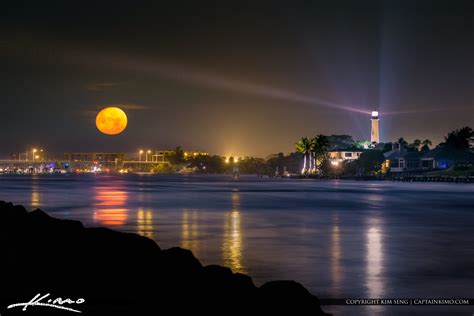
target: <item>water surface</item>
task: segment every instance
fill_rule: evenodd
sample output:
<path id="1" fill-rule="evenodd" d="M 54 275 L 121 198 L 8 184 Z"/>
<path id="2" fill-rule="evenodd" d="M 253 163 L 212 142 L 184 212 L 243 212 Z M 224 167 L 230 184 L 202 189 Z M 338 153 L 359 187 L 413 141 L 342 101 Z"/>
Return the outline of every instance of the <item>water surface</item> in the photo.
<path id="1" fill-rule="evenodd" d="M 52 175 L 18 176 L 1 175 L 0 180 L 0 200 L 6 200 L 32 208 L 40 208 L 57 217 L 81 220 L 86 226 L 104 226 L 128 232 L 134 232 L 153 239 L 163 248 L 179 246 L 189 249 L 205 264 L 220 264 L 228 266 L 235 272 L 249 273 L 257 285 L 272 279 L 293 279 L 299 281 L 320 298 L 474 297 L 474 186 L 467 184 L 368 182 L 243 178 L 235 182 L 227 176 L 100 175 Z M 367 315 L 376 314 L 417 314 L 472 315 L 474 307 L 349 307 L 331 306 L 324 309 L 335 314 Z"/>

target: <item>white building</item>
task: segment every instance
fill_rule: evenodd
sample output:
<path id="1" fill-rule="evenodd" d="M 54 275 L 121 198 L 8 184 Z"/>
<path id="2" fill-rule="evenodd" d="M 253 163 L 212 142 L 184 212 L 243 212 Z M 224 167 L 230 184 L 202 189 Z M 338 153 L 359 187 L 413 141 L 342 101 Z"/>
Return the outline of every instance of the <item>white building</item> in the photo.
<path id="1" fill-rule="evenodd" d="M 329 160 L 333 166 L 336 166 L 340 164 L 345 161 L 351 161 L 355 160 L 359 158 L 363 151 L 362 149 L 356 148 L 353 148 L 349 149 L 333 150 L 329 151 Z"/>

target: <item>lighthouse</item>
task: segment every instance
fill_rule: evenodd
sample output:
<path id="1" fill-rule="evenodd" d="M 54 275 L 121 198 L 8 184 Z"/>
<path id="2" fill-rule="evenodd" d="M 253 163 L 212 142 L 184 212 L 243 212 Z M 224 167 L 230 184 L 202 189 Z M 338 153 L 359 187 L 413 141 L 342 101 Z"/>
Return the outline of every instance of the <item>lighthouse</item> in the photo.
<path id="1" fill-rule="evenodd" d="M 378 111 L 372 111 L 371 120 L 371 143 L 379 143 L 379 126 Z"/>

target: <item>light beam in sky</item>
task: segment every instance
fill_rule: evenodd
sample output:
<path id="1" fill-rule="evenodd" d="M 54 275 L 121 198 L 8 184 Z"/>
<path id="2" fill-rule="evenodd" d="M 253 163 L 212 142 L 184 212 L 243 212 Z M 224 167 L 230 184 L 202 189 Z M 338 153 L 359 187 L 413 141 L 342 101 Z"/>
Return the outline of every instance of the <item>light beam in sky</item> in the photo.
<path id="1" fill-rule="evenodd" d="M 332 108 L 332 109 L 370 115 L 374 109 L 379 109 L 379 106 L 368 108 L 344 105 L 323 99 L 318 97 L 301 94 L 291 91 L 264 85 L 226 78 L 219 75 L 215 75 L 188 69 L 174 65 L 128 58 L 111 59 L 110 57 L 101 61 L 101 64 L 108 64 L 115 68 L 124 68 L 130 71 L 135 71 L 172 79 L 178 81 L 211 88 L 230 91 L 258 96 L 290 101 L 318 107 Z M 381 111 L 380 114 L 385 116 L 390 115 L 411 114 L 411 113 L 444 111 L 447 109 L 439 108 L 416 110 L 389 111 L 385 112 Z"/>
<path id="2" fill-rule="evenodd" d="M 317 107 L 330 108 L 337 110 L 370 115 L 372 110 L 377 109 L 382 116 L 406 114 L 421 112 L 429 112 L 446 111 L 447 109 L 440 108 L 436 109 L 431 109 L 399 111 L 384 111 L 383 100 L 381 100 L 382 103 L 376 106 L 364 107 L 337 103 L 315 96 L 306 95 L 296 92 L 265 85 L 239 80 L 227 78 L 218 74 L 211 74 L 166 62 L 140 58 L 139 56 L 121 55 L 116 53 L 91 51 L 83 48 L 72 49 L 71 46 L 63 47 L 58 47 L 56 43 L 49 38 L 42 38 L 37 47 L 37 53 L 41 53 L 45 56 L 48 56 L 52 50 L 59 50 L 63 52 L 59 58 L 63 58 L 65 62 L 103 67 L 103 66 L 137 72 L 170 79 L 199 86 L 222 90 L 231 91 L 251 95 L 276 99 L 291 101 L 298 103 Z M 30 41 L 38 41 L 38 33 L 35 39 L 30 39 Z"/>
<path id="3" fill-rule="evenodd" d="M 155 62 L 138 61 L 137 59 L 121 58 L 113 60 L 109 57 L 101 61 L 101 64 L 108 64 L 116 68 L 124 68 L 130 71 L 136 71 L 168 78 L 187 83 L 219 89 L 231 91 L 258 96 L 291 101 L 310 105 L 366 114 L 370 115 L 371 109 L 362 108 L 338 104 L 318 97 L 305 95 L 290 91 L 269 86 L 246 82 L 238 80 L 226 78 L 218 75 L 213 75 L 193 70 L 185 69 L 183 67 Z"/>

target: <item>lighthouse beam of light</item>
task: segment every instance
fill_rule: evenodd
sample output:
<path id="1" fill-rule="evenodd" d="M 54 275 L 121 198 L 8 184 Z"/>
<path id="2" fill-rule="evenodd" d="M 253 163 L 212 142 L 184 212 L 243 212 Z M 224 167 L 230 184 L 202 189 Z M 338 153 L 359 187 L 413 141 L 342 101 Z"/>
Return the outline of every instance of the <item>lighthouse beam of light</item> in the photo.
<path id="1" fill-rule="evenodd" d="M 109 56 L 101 60 L 101 64 L 124 69 L 131 71 L 135 71 L 167 78 L 195 85 L 247 94 L 257 96 L 296 102 L 310 105 L 357 113 L 370 114 L 372 110 L 343 105 L 317 97 L 304 95 L 290 91 L 268 86 L 245 82 L 233 79 L 225 78 L 221 76 L 208 74 L 201 72 L 186 69 L 173 65 L 154 62 L 149 62 L 133 60 L 128 58 L 112 59 Z"/>
<path id="2" fill-rule="evenodd" d="M 247 94 L 257 96 L 296 102 L 313 106 L 330 108 L 343 111 L 366 114 L 370 115 L 372 109 L 366 109 L 340 104 L 314 96 L 305 95 L 283 89 L 226 78 L 222 76 L 209 74 L 200 71 L 187 69 L 184 67 L 175 65 L 171 63 L 159 62 L 152 60 L 147 60 L 139 56 L 133 56 L 120 54 L 116 52 L 104 51 L 97 51 L 69 45 L 65 46 L 57 43 L 50 38 L 35 33 L 35 37 L 31 37 L 31 34 L 25 34 L 21 32 L 22 37 L 28 36 L 30 43 L 36 43 L 35 49 L 37 54 L 41 55 L 46 58 L 51 58 L 51 51 L 60 51 L 61 55 L 55 55 L 55 61 L 61 60 L 67 63 L 79 64 L 84 66 L 107 67 L 146 74 L 170 79 L 195 85 Z M 21 36 L 16 36 L 13 40 L 14 45 L 10 48 L 16 53 L 25 51 L 23 46 L 23 42 L 17 42 Z"/>
<path id="3" fill-rule="evenodd" d="M 28 38 L 29 43 L 36 43 L 35 48 L 37 54 L 50 59 L 52 51 L 60 51 L 61 55 L 55 55 L 55 61 L 61 60 L 65 62 L 99 67 L 108 66 L 114 68 L 140 72 L 176 80 L 182 82 L 224 90 L 239 92 L 253 95 L 297 102 L 318 107 L 323 107 L 363 114 L 370 115 L 372 110 L 379 109 L 379 114 L 384 116 L 444 111 L 452 110 L 454 107 L 392 111 L 381 111 L 379 106 L 368 109 L 344 105 L 313 96 L 304 95 L 294 92 L 267 86 L 249 83 L 194 71 L 161 62 L 149 61 L 136 57 L 132 59 L 129 55 L 119 55 L 114 52 L 99 52 L 78 47 L 60 45 L 50 38 L 46 37 L 42 34 L 35 33 L 33 38 L 29 33 L 19 32 L 19 36 L 11 37 L 12 45 L 7 48 L 16 55 L 20 55 L 25 52 L 24 41 L 18 42 L 19 38 Z M 1 34 L 7 37 L 9 35 Z"/>
<path id="4" fill-rule="evenodd" d="M 369 115 L 379 107 L 365 108 L 344 105 L 313 96 L 309 96 L 286 90 L 259 84 L 244 82 L 239 80 L 231 79 L 218 75 L 210 74 L 194 70 L 185 69 L 184 67 L 168 63 L 144 60 L 127 56 L 120 56 L 109 54 L 99 54 L 95 53 L 78 56 L 73 52 L 75 61 L 82 60 L 88 64 L 93 63 L 97 66 L 107 66 L 128 71 L 144 73 L 149 75 L 172 79 L 177 81 L 199 86 L 257 96 L 296 102 L 312 106 L 330 108 L 337 110 Z M 379 111 L 379 115 L 385 116 L 400 115 L 446 111 L 446 108 L 430 108 L 428 109 L 417 109 L 393 111 Z"/>

